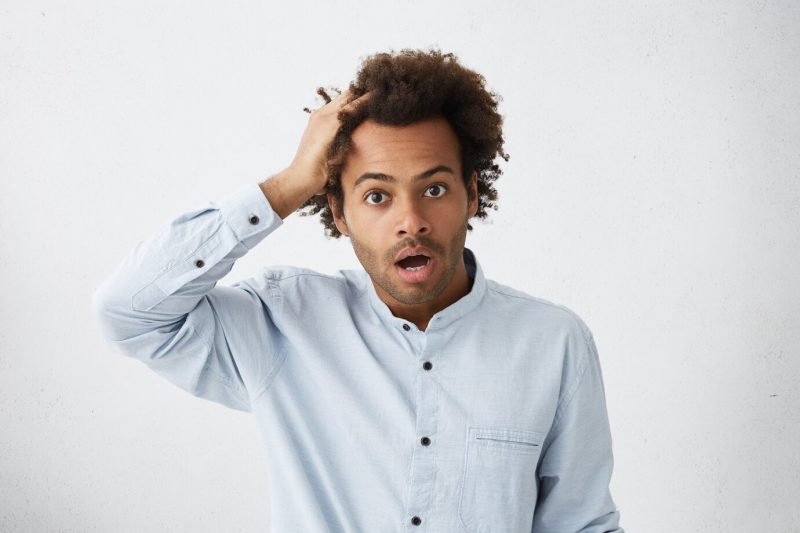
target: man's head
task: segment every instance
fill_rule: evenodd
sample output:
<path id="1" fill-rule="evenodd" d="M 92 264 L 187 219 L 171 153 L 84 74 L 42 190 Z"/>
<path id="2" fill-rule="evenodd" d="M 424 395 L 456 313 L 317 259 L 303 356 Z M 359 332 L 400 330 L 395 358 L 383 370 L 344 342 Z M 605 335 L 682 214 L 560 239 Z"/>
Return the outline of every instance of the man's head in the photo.
<path id="1" fill-rule="evenodd" d="M 369 119 L 379 124 L 401 126 L 439 115 L 446 119 L 457 138 L 464 186 L 468 184 L 474 170 L 477 175 L 478 207 L 474 217 L 485 219 L 489 208 L 496 208 L 497 193 L 492 183 L 503 173 L 494 160 L 499 156 L 507 161 L 509 157 L 503 151 L 502 118 L 497 110 L 499 97 L 486 89 L 483 76 L 460 65 L 455 55 L 434 50 L 404 50 L 400 52 L 379 53 L 365 58 L 355 78 L 349 86 L 352 101 L 368 92 L 372 93 L 369 100 L 353 113 L 339 115 L 341 126 L 329 148 L 327 160 L 327 196 L 313 196 L 301 206 L 299 215 L 308 216 L 318 213 L 328 237 L 337 238 L 342 235 L 334 222 L 329 198 L 333 198 L 339 205 L 343 205 L 345 197 L 341 184 L 341 175 L 350 150 L 352 134 L 361 123 Z M 468 222 L 468 231 L 473 229 Z"/>
<path id="2" fill-rule="evenodd" d="M 476 172 L 472 174 L 469 187 L 463 185 L 457 138 L 443 117 L 434 117 L 403 126 L 386 126 L 369 119 L 354 130 L 350 154 L 342 172 L 341 183 L 346 199 L 343 210 L 332 197 L 334 222 L 341 233 L 349 236 L 358 259 L 382 292 L 391 296 L 391 300 L 406 305 L 430 302 L 441 296 L 448 287 L 460 266 L 467 229 L 467 219 L 475 215 L 478 206 Z M 409 253 L 415 257 L 404 258 Z"/>
<path id="3" fill-rule="evenodd" d="M 501 120 L 494 95 L 485 90 L 483 77 L 459 65 L 453 54 L 404 50 L 399 54 L 377 54 L 366 59 L 349 89 L 353 100 L 369 91 L 369 99 L 350 114 L 340 113 L 341 126 L 328 152 L 326 196 L 314 196 L 303 205 L 312 209 L 306 215 L 320 212 L 327 234 L 337 239 L 342 234 L 349 236 L 355 252 L 383 299 L 401 306 L 457 300 L 468 282 L 461 258 L 467 231 L 472 229 L 468 221 L 472 217 L 486 218 L 485 208 L 494 206 L 497 194 L 491 183 L 502 173 L 494 161 L 496 155 L 509 159 L 502 151 Z M 405 259 L 401 256 L 410 250 L 413 256 L 428 256 Z"/>

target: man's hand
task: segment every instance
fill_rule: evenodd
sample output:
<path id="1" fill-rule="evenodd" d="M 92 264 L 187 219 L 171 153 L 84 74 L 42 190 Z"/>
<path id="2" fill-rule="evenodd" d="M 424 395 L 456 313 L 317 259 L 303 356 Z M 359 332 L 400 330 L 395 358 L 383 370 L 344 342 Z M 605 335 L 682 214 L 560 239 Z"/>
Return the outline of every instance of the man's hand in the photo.
<path id="1" fill-rule="evenodd" d="M 370 93 L 365 94 L 348 104 L 344 105 L 351 95 L 350 90 L 348 89 L 323 106 L 311 112 L 308 123 L 304 131 L 296 154 L 290 166 L 298 175 L 307 176 L 310 183 L 316 184 L 315 195 L 325 194 L 325 186 L 328 178 L 325 172 L 326 164 L 326 155 L 332 141 L 340 126 L 338 114 L 341 109 L 346 113 L 353 111 L 368 98 Z"/>
<path id="2" fill-rule="evenodd" d="M 343 109 L 346 113 L 354 110 L 369 98 L 370 93 L 366 93 L 348 104 L 344 104 L 351 95 L 348 89 L 321 107 L 311 112 L 307 125 L 302 135 L 298 149 L 289 167 L 261 183 L 261 188 L 273 209 L 283 219 L 300 207 L 310 196 L 324 194 L 327 181 L 326 166 L 326 155 L 331 143 L 341 124 L 337 114 Z"/>

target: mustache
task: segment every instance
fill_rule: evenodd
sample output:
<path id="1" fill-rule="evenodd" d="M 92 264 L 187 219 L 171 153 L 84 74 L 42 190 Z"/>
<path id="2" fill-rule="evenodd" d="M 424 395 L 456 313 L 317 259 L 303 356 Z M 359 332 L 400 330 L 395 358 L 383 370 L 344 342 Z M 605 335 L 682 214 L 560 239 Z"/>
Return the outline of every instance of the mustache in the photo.
<path id="1" fill-rule="evenodd" d="M 444 255 L 444 247 L 429 238 L 424 236 L 421 236 L 414 239 L 410 239 L 403 241 L 389 251 L 386 256 L 387 262 L 393 262 L 395 257 L 397 256 L 400 251 L 406 248 L 413 248 L 419 246 L 427 248 L 432 252 L 438 255 Z"/>

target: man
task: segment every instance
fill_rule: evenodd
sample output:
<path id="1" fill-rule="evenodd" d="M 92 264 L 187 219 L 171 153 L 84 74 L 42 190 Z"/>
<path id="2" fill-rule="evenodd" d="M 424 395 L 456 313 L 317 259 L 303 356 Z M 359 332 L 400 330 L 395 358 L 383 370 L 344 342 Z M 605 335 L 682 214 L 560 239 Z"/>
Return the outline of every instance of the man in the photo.
<path id="1" fill-rule="evenodd" d="M 502 154 L 501 120 L 494 95 L 484 88 L 482 76 L 460 65 L 453 54 L 408 50 L 368 57 L 348 89 L 326 104 L 312 113 L 291 165 L 263 182 L 250 184 L 207 206 L 182 214 L 137 247 L 95 292 L 93 304 L 108 341 L 191 394 L 251 413 L 257 418 L 271 474 L 272 532 L 621 532 L 618 513 L 608 489 L 613 463 L 610 432 L 598 356 L 590 330 L 573 311 L 486 279 L 474 253 L 464 246 L 470 217 L 485 217 L 497 196 L 491 182 L 501 174 L 493 159 Z M 298 267 L 273 267 L 229 287 L 215 286 L 237 260 L 278 228 L 289 214 L 305 207 L 305 215 L 319 213 L 329 237 L 348 236 L 364 270 L 342 270 L 331 276 Z"/>

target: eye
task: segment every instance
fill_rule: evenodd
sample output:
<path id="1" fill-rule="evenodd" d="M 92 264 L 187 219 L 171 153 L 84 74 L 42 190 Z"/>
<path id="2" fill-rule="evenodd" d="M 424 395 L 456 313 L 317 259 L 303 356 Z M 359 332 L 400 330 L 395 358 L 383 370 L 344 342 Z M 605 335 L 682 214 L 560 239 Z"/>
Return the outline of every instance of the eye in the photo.
<path id="1" fill-rule="evenodd" d="M 439 197 L 443 196 L 448 187 L 443 184 L 435 184 L 430 186 L 427 190 L 428 191 L 434 191 L 433 197 Z"/>
<path id="2" fill-rule="evenodd" d="M 378 205 L 383 202 L 379 201 L 374 202 L 370 201 L 370 199 L 375 200 L 376 196 L 380 201 L 380 198 L 385 194 L 383 192 L 377 191 L 371 191 L 365 196 L 365 200 L 367 204 L 374 205 Z"/>

